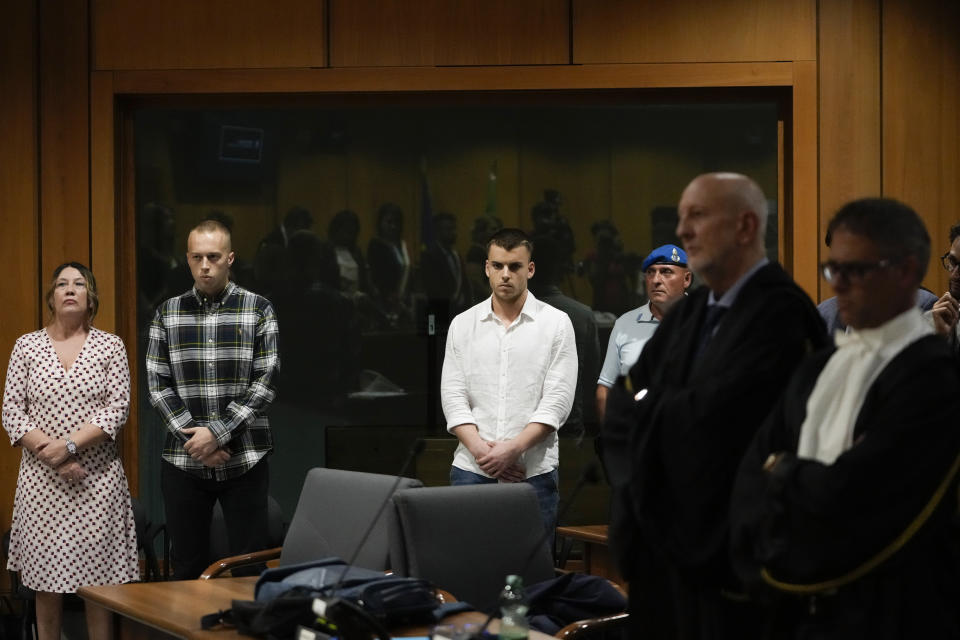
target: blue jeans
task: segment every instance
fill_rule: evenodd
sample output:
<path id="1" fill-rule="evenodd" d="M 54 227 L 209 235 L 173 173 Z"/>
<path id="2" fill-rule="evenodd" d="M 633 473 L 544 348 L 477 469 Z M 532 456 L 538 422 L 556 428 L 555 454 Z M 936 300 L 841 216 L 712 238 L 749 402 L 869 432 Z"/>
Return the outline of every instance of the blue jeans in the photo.
<path id="1" fill-rule="evenodd" d="M 537 496 L 543 522 L 546 531 L 553 531 L 556 525 L 556 520 L 559 501 L 558 482 L 559 477 L 558 470 L 554 470 L 540 475 L 529 477 L 525 481 L 533 487 Z M 450 478 L 450 485 L 457 485 L 493 484 L 498 482 L 496 478 L 491 478 L 455 467 L 451 465 Z"/>

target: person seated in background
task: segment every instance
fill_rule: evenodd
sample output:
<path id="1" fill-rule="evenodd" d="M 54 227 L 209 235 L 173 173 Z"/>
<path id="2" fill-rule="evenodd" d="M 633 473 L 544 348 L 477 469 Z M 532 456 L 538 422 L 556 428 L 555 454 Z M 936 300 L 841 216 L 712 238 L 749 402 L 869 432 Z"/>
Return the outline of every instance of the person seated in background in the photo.
<path id="1" fill-rule="evenodd" d="M 360 229 L 360 219 L 354 211 L 347 209 L 335 213 L 328 226 L 328 240 L 334 251 L 337 262 L 340 282 L 338 287 L 342 293 L 348 296 L 353 296 L 368 290 L 366 262 L 357 243 Z"/>
<path id="2" fill-rule="evenodd" d="M 950 247 L 940 259 L 942 266 L 949 274 L 949 284 L 948 291 L 935 301 L 931 308 L 924 314 L 926 319 L 931 323 L 936 333 L 947 338 L 955 356 L 960 355 L 960 326 L 957 321 L 960 316 L 960 262 L 960 223 L 951 226 L 949 233 Z"/>
<path id="3" fill-rule="evenodd" d="M 585 433 L 585 424 L 594 424 L 595 418 L 591 403 L 593 383 L 600 366 L 600 350 L 597 323 L 592 308 L 564 294 L 558 286 L 561 277 L 560 248 L 556 240 L 549 236 L 531 238 L 534 248 L 533 260 L 536 265 L 536 278 L 530 279 L 530 290 L 542 301 L 566 313 L 573 325 L 578 361 L 578 372 L 576 396 L 569 416 L 564 424 L 565 434 L 580 436 Z"/>
<path id="4" fill-rule="evenodd" d="M 472 305 L 472 296 L 464 262 L 456 248 L 457 232 L 457 220 L 452 213 L 442 212 L 433 216 L 434 235 L 435 240 L 429 244 L 421 254 L 420 272 L 425 292 L 430 304 L 443 314 L 444 324 L 455 315 Z"/>
<path id="5" fill-rule="evenodd" d="M 627 312 L 617 319 L 612 329 L 595 391 L 596 410 L 599 421 L 603 420 L 608 391 L 620 376 L 625 376 L 639 357 L 643 347 L 656 330 L 668 309 L 677 301 L 685 295 L 692 282 L 692 275 L 687 266 L 687 255 L 679 246 L 668 244 L 656 248 L 645 258 L 641 266 L 644 276 L 648 302 L 642 306 Z"/>
<path id="6" fill-rule="evenodd" d="M 367 252 L 368 263 L 370 270 L 370 279 L 378 302 L 393 324 L 409 314 L 406 304 L 406 296 L 411 264 L 405 240 L 403 238 L 403 213 L 399 206 L 390 202 L 382 204 L 378 211 L 377 234 L 369 242 Z"/>
<path id="7" fill-rule="evenodd" d="M 560 275 L 559 282 L 565 281 L 574 271 L 574 256 L 576 248 L 574 233 L 568 219 L 560 212 L 563 205 L 563 197 L 557 189 L 545 189 L 543 200 L 535 204 L 531 210 L 531 217 L 533 228 L 530 233 L 530 237 L 543 237 L 548 236 L 554 239 L 557 244 L 559 257 Z"/>
<path id="8" fill-rule="evenodd" d="M 274 298 L 278 321 L 285 329 L 279 339 L 280 356 L 285 371 L 280 397 L 285 402 L 323 409 L 337 408 L 345 402 L 347 394 L 359 386 L 361 341 L 360 328 L 355 304 L 338 289 L 341 280 L 335 250 L 311 231 L 302 230 L 290 235 L 285 263 L 284 286 L 280 288 Z"/>
<path id="9" fill-rule="evenodd" d="M 936 336 L 915 305 L 915 292 L 927 269 L 931 242 L 922 221 L 910 207 L 891 199 L 856 200 L 841 208 L 830 223 L 830 259 L 822 265 L 824 277 L 835 288 L 839 313 L 850 332 L 837 336 L 837 346 L 817 352 L 798 368 L 779 402 L 753 440 L 740 464 L 731 501 L 731 549 L 736 572 L 760 597 L 773 599 L 767 629 L 769 638 L 859 639 L 960 638 L 960 524 L 957 500 L 957 472 L 960 465 L 960 432 L 954 423 L 960 410 L 960 375 L 947 345 Z"/>
<path id="10" fill-rule="evenodd" d="M 577 266 L 578 275 L 586 275 L 593 289 L 593 310 L 604 311 L 619 315 L 624 313 L 633 305 L 636 298 L 631 284 L 632 272 L 636 269 L 638 257 L 632 253 L 628 254 L 624 252 L 621 238 L 615 225 L 610 220 L 598 220 L 590 226 L 595 246 Z"/>
<path id="11" fill-rule="evenodd" d="M 272 294 L 280 284 L 279 274 L 282 274 L 284 255 L 290 236 L 298 230 L 309 229 L 313 224 L 313 219 L 311 213 L 302 207 L 294 206 L 286 214 L 283 221 L 260 241 L 254 260 L 253 274 L 257 284 L 257 291 L 263 295 L 268 296 Z M 223 225 L 230 230 L 229 225 Z"/>

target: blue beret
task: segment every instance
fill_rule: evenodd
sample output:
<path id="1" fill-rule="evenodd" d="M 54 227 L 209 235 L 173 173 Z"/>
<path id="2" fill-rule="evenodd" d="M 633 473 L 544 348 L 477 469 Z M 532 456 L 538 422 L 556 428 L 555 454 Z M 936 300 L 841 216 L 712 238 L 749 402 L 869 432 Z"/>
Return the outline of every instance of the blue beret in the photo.
<path id="1" fill-rule="evenodd" d="M 642 264 L 642 271 L 646 271 L 648 267 L 654 264 L 671 264 L 678 266 L 687 267 L 687 256 L 683 249 L 675 245 L 667 244 L 656 248 L 645 258 Z"/>

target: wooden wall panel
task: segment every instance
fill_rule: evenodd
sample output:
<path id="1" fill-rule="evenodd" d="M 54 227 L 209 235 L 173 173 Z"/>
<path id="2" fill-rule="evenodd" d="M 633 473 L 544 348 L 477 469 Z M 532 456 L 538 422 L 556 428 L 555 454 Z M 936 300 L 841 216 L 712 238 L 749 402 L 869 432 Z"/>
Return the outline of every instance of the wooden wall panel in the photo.
<path id="1" fill-rule="evenodd" d="M 54 268 L 65 261 L 74 260 L 89 264 L 90 254 L 89 214 L 89 78 L 87 29 L 88 0 L 65 0 L 55 3 L 39 2 L 40 46 L 39 52 L 40 140 L 40 214 L 41 284 L 45 285 Z"/>
<path id="2" fill-rule="evenodd" d="M 820 31 L 818 65 L 820 89 L 820 117 L 821 209 L 827 218 L 843 204 L 854 198 L 879 195 L 880 191 L 881 138 L 880 115 L 880 13 L 879 0 L 837 0 L 820 5 L 819 26 Z"/>
<path id="3" fill-rule="evenodd" d="M 37 275 L 38 255 L 37 149 L 36 24 L 36 1 L 0 1 L 3 19 L 0 23 L 0 95 L 4 96 L 0 103 L 0 201 L 3 230 L 0 234 L 0 254 L 4 258 L 5 275 L 0 281 L 0 296 L 4 301 L 3 312 L 0 316 L 0 385 L 5 382 L 6 365 L 14 342 L 19 336 L 39 327 L 39 284 Z M 0 445 L 0 530 L 9 528 L 21 450 L 10 446 L 6 438 Z"/>
<path id="4" fill-rule="evenodd" d="M 380 66 L 493 65 L 567 64 L 570 60 L 569 0 L 459 0 L 455 3 L 444 0 L 330 0 L 330 64 L 335 67 Z"/>
<path id="5" fill-rule="evenodd" d="M 792 267 L 792 276 L 813 300 L 818 300 L 820 279 L 818 264 L 819 230 L 818 192 L 817 129 L 818 125 L 817 102 L 817 69 L 814 60 L 794 63 L 793 110 L 793 124 L 791 137 L 792 153 L 790 160 L 790 170 L 785 174 L 793 179 L 789 194 L 792 243 L 790 260 L 786 263 Z"/>
<path id="6" fill-rule="evenodd" d="M 124 69 L 266 68 L 326 66 L 325 0 L 284 0 L 280 3 L 257 0 L 165 0 L 161 2 L 144 2 L 125 0 L 92 0 L 93 66 L 95 70 Z"/>
<path id="7" fill-rule="evenodd" d="M 823 243 L 827 225 L 834 212 L 845 203 L 855 198 L 880 195 L 881 191 L 880 49 L 880 0 L 833 0 L 820 4 L 818 17 L 819 133 L 820 184 L 819 199 L 821 216 L 818 232 L 818 246 L 823 257 L 825 250 Z M 821 281 L 821 296 L 826 297 L 833 295 L 829 285 Z"/>
<path id="8" fill-rule="evenodd" d="M 90 265 L 98 280 L 100 308 L 96 324 L 98 328 L 112 332 L 117 332 L 117 297 L 118 265 L 115 256 L 120 253 L 120 245 L 116 227 L 117 215 L 115 192 L 118 171 L 115 154 L 115 132 L 116 122 L 112 81 L 112 72 L 97 72 L 90 74 L 90 96 L 90 155 L 97 159 L 90 167 L 90 204 L 91 254 Z"/>
<path id="9" fill-rule="evenodd" d="M 960 101 L 960 5 L 954 0 L 884 0 L 882 12 L 882 35 L 883 41 L 882 77 L 883 157 L 882 174 L 884 195 L 900 199 L 913 207 L 924 219 L 932 238 L 933 248 L 930 267 L 924 284 L 936 292 L 946 291 L 947 275 L 938 264 L 937 257 L 948 249 L 948 228 L 960 219 L 960 131 L 958 124 Z"/>
<path id="10" fill-rule="evenodd" d="M 729 0 L 721 3 L 709 0 L 573 0 L 573 63 L 726 62 L 810 60 L 816 57 L 816 0 Z"/>

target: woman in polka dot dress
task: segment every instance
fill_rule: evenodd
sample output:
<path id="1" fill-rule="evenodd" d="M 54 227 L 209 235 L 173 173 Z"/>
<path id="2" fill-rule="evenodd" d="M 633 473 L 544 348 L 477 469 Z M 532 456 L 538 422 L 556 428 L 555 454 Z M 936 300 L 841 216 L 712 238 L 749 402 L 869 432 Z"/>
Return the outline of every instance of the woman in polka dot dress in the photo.
<path id="1" fill-rule="evenodd" d="M 75 592 L 79 586 L 130 582 L 139 579 L 136 536 L 128 486 L 114 441 L 129 412 L 129 368 L 124 345 L 117 336 L 90 327 L 99 305 L 93 274 L 83 265 L 71 262 L 56 268 L 46 301 L 53 319 L 45 329 L 22 336 L 16 342 L 9 362 L 2 408 L 2 423 L 13 445 L 23 447 L 14 506 L 8 568 L 19 572 L 23 584 L 35 590 L 39 640 L 59 640 L 62 615 L 62 594 Z M 87 607 L 87 626 L 91 640 L 111 638 L 111 614 L 97 607 Z"/>

